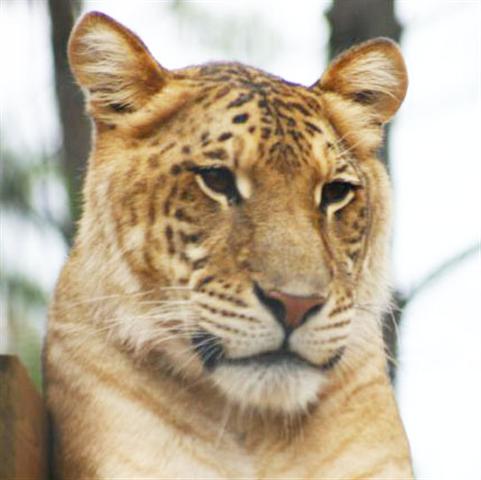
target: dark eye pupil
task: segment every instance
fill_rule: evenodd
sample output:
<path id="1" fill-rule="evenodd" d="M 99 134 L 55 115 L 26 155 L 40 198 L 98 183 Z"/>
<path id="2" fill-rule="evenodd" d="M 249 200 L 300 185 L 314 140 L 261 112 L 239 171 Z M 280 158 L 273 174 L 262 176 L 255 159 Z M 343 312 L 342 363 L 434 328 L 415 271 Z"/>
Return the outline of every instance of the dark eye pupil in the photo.
<path id="1" fill-rule="evenodd" d="M 230 202 L 236 202 L 240 201 L 240 196 L 237 189 L 234 175 L 228 168 L 203 168 L 196 171 L 202 178 L 206 186 L 215 192 L 220 193 L 226 196 Z"/>
<path id="2" fill-rule="evenodd" d="M 349 183 L 340 181 L 336 181 L 327 184 L 323 187 L 322 194 L 321 206 L 324 208 L 331 204 L 340 202 L 345 199 L 349 192 L 353 189 L 353 185 Z"/>

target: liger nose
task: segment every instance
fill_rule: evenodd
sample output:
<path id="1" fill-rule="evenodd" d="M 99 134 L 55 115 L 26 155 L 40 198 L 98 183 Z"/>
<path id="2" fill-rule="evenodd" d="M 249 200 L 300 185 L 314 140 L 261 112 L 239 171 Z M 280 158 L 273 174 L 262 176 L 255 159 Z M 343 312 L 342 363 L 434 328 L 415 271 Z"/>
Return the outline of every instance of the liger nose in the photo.
<path id="1" fill-rule="evenodd" d="M 258 284 L 254 284 L 254 291 L 259 300 L 271 311 L 277 320 L 285 326 L 288 330 L 292 330 L 298 327 L 307 319 L 309 315 L 322 308 L 325 302 L 324 298 L 320 296 L 298 296 L 275 290 L 265 292 Z"/>
<path id="2" fill-rule="evenodd" d="M 324 305 L 324 298 L 317 296 L 298 296 L 278 291 L 270 291 L 266 294 L 271 298 L 280 301 L 284 307 L 285 313 L 283 320 L 287 327 L 294 329 L 301 325 L 307 318 L 307 314 L 319 310 Z"/>

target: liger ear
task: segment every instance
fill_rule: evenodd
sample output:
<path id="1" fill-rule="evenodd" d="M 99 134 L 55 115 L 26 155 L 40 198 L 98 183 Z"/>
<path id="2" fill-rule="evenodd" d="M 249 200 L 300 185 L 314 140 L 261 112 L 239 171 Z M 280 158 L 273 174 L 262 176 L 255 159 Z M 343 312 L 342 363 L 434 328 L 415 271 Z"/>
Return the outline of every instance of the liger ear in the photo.
<path id="1" fill-rule="evenodd" d="M 370 112 L 374 115 L 383 123 L 387 122 L 399 108 L 405 96 L 408 84 L 406 67 L 400 51 L 396 43 L 386 38 L 378 38 L 363 43 L 348 50 L 334 59 L 318 83 L 318 87 L 323 91 L 336 93 L 353 102 L 369 107 Z"/>
<path id="2" fill-rule="evenodd" d="M 371 155 L 381 146 L 383 135 L 383 125 L 390 120 L 401 104 L 405 96 L 408 82 L 406 68 L 398 46 L 391 39 L 379 38 L 361 44 L 346 51 L 335 59 L 321 78 L 311 89 L 318 93 L 323 104 L 325 113 L 345 143 L 360 155 Z"/>
<path id="3" fill-rule="evenodd" d="M 68 49 L 68 54 L 71 67 L 77 81 L 86 92 L 90 111 L 94 118 L 108 120 L 122 114 L 134 112 L 140 109 L 167 84 L 171 74 L 157 63 L 141 40 L 132 32 L 106 15 L 96 12 L 89 12 L 77 23 L 70 37 Z"/>

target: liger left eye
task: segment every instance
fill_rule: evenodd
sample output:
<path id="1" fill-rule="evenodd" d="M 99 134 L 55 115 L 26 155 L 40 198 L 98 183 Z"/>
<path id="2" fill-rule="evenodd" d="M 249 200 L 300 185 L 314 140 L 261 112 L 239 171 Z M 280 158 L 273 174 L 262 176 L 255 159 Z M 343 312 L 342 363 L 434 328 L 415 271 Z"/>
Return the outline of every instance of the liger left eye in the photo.
<path id="1" fill-rule="evenodd" d="M 323 186 L 322 191 L 321 204 L 321 208 L 324 209 L 331 205 L 340 203 L 347 199 L 348 195 L 355 190 L 355 185 L 348 182 L 340 181 L 334 181 Z"/>

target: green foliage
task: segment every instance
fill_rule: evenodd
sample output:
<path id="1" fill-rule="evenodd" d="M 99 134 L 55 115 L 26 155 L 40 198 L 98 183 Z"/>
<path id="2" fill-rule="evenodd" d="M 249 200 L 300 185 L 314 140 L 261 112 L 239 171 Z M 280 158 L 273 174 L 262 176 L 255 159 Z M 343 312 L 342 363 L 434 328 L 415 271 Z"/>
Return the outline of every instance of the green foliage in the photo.
<path id="1" fill-rule="evenodd" d="M 63 190 L 64 180 L 57 165 L 57 159 L 40 154 L 21 154 L 2 148 L 0 152 L 2 171 L 0 178 L 0 206 L 3 217 L 10 216 L 19 218 L 25 221 L 32 222 L 39 228 L 49 228 L 62 233 L 63 217 L 67 215 L 68 211 L 63 211 L 57 207 L 54 212 L 46 198 L 49 189 L 54 186 Z"/>
<path id="2" fill-rule="evenodd" d="M 47 304 L 47 295 L 35 281 L 21 274 L 6 271 L 1 278 L 1 292 L 0 297 L 6 305 L 6 312 L 10 343 L 9 350 L 19 355 L 39 389 L 41 385 L 41 375 L 39 362 L 41 346 L 41 332 Z"/>
<path id="3" fill-rule="evenodd" d="M 32 307 L 45 306 L 47 298 L 46 294 L 38 284 L 33 280 L 19 273 L 8 272 L 2 276 L 2 287 L 8 294 L 8 299 L 9 305 L 23 303 Z"/>
<path id="4" fill-rule="evenodd" d="M 0 178 L 0 205 L 3 212 L 9 212 L 34 222 L 40 226 L 46 225 L 63 234 L 65 219 L 53 214 L 47 202 L 39 202 L 34 193 L 47 189 L 50 183 L 64 184 L 64 179 L 58 166 L 58 160 L 41 154 L 29 154 L 23 155 L 1 148 L 0 154 L 2 165 L 2 174 Z"/>
<path id="5" fill-rule="evenodd" d="M 2 228 L 13 228 L 9 222 L 13 217 L 32 224 L 38 229 L 51 229 L 62 233 L 62 220 L 59 214 L 54 215 L 46 202 L 39 201 L 39 192 L 50 184 L 62 185 L 62 178 L 53 160 L 40 155 L 19 155 L 2 148 L 0 152 L 2 164 L 2 174 L 0 178 L 0 206 L 2 214 Z M 7 351 L 18 354 L 26 365 L 37 386 L 40 387 L 41 380 L 40 367 L 40 355 L 42 335 L 45 323 L 47 303 L 47 295 L 36 279 L 12 268 L 11 263 L 5 265 L 6 258 L 2 258 L 2 269 L 0 279 L 0 299 L 3 305 L 8 332 Z M 9 251 L 8 256 L 21 255 L 21 252 Z"/>

